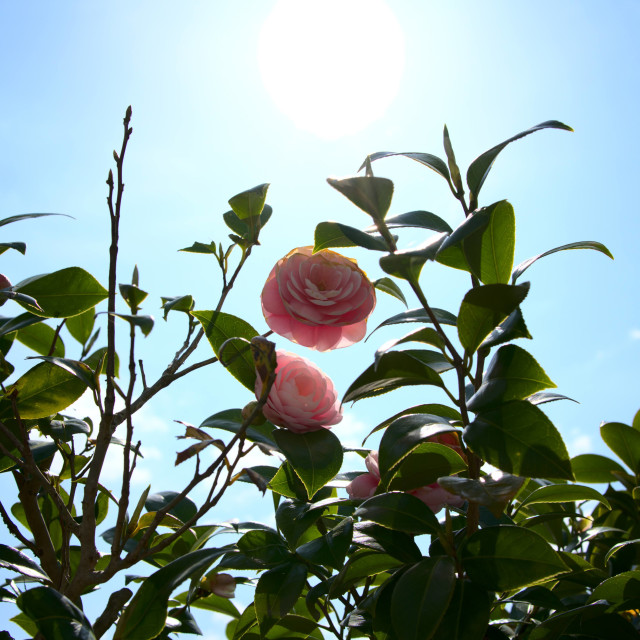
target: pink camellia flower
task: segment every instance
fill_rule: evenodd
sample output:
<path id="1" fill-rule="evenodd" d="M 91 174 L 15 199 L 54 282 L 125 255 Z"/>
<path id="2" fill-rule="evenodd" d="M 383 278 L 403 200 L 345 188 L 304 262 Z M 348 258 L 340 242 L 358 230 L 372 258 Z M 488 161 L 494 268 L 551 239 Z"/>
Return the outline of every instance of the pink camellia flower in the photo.
<path id="1" fill-rule="evenodd" d="M 345 489 L 351 499 L 367 499 L 374 495 L 380 481 L 380 476 L 377 451 L 371 451 L 364 461 L 368 472 L 356 477 Z M 435 513 L 439 512 L 445 505 L 460 507 L 465 503 L 464 499 L 443 489 L 437 482 L 427 486 L 407 491 L 422 501 Z M 456 432 L 446 432 L 433 436 L 427 440 L 449 446 L 466 459 L 460 443 L 459 437 Z"/>
<path id="2" fill-rule="evenodd" d="M 342 411 L 337 392 L 330 378 L 309 360 L 286 351 L 279 350 L 275 353 L 277 358 L 276 379 L 271 388 L 267 401 L 262 410 L 265 417 L 274 424 L 298 433 L 302 433 L 327 428 L 342 421 Z M 256 397 L 260 398 L 262 391 L 263 381 L 257 376 L 255 388 Z"/>
<path id="3" fill-rule="evenodd" d="M 353 260 L 327 249 L 313 253 L 312 247 L 301 247 L 290 252 L 275 265 L 266 282 L 261 295 L 262 307 L 266 322 L 274 332 L 294 342 L 319 351 L 325 351 L 348 346 L 361 340 L 366 335 L 366 322 L 376 303 L 374 287 L 365 274 Z"/>

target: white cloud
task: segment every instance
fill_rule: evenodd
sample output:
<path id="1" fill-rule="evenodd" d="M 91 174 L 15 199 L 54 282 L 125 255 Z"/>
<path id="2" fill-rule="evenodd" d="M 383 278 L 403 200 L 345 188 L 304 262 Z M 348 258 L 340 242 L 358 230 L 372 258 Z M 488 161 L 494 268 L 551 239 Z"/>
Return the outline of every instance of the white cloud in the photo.
<path id="1" fill-rule="evenodd" d="M 571 455 L 574 456 L 582 454 L 591 452 L 593 449 L 592 437 L 585 434 L 575 436 L 569 441 L 568 446 Z"/>
<path id="2" fill-rule="evenodd" d="M 640 329 L 634 328 L 629 333 L 631 340 L 640 340 Z"/>
<path id="3" fill-rule="evenodd" d="M 362 442 L 371 430 L 371 426 L 358 418 L 354 413 L 349 412 L 344 414 L 341 422 L 333 428 L 336 434 L 340 439 L 344 446 L 352 448 L 358 448 L 362 447 Z"/>

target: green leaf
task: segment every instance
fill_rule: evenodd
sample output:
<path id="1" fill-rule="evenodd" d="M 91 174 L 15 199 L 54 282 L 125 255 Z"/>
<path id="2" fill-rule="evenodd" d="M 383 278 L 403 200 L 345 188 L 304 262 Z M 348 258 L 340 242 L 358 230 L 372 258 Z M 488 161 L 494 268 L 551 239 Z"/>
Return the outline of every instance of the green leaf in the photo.
<path id="1" fill-rule="evenodd" d="M 521 338 L 532 339 L 525 322 L 520 308 L 519 307 L 514 311 L 492 331 L 483 341 L 480 346 L 481 349 L 488 349 L 495 346 Z"/>
<path id="2" fill-rule="evenodd" d="M 481 414 L 465 429 L 464 440 L 471 449 L 485 461 L 508 473 L 527 477 L 550 478 L 573 480 L 570 460 L 564 443 L 556 428 L 541 410 L 527 401 L 517 400 L 502 405 L 497 409 Z"/>
<path id="3" fill-rule="evenodd" d="M 363 372 L 350 386 L 341 402 L 354 402 L 364 398 L 376 396 L 404 386 L 415 385 L 432 385 L 443 387 L 444 383 L 436 371 L 406 351 L 384 353 L 377 361 Z"/>
<path id="4" fill-rule="evenodd" d="M 0 566 L 4 568 L 13 570 L 25 576 L 38 580 L 42 580 L 46 582 L 50 582 L 50 578 L 42 569 L 38 564 L 16 549 L 0 543 Z"/>
<path id="5" fill-rule="evenodd" d="M 77 340 L 80 344 L 84 345 L 89 339 L 93 330 L 95 319 L 95 308 L 91 308 L 78 315 L 67 318 L 65 325 L 72 337 Z"/>
<path id="6" fill-rule="evenodd" d="M 73 219 L 73 217 L 66 214 L 54 213 L 29 213 L 25 214 L 21 214 L 13 216 L 0 220 L 0 227 L 5 225 L 24 220 L 48 216 L 58 216 L 67 217 Z"/>
<path id="7" fill-rule="evenodd" d="M 428 239 L 418 247 L 391 253 L 380 258 L 379 262 L 380 266 L 385 273 L 414 282 L 419 279 L 422 268 L 427 261 L 434 260 L 439 248 L 446 237 L 446 234 L 439 234 Z"/>
<path id="8" fill-rule="evenodd" d="M 17 408 L 22 419 L 33 419 L 40 418 L 55 414 L 69 406 L 81 396 L 87 387 L 85 383 L 74 375 L 50 362 L 42 362 L 28 371 L 9 388 L 9 393 L 17 393 Z"/>
<path id="9" fill-rule="evenodd" d="M 400 417 L 391 423 L 386 429 L 379 446 L 379 466 L 382 488 L 386 489 L 397 471 L 397 467 L 410 453 L 433 437 L 443 433 L 448 433 L 456 431 L 447 419 L 436 415 L 424 414 L 414 414 Z M 436 464 L 441 445 L 434 446 L 431 442 L 431 447 L 423 450 L 425 457 L 419 456 L 420 460 Z M 450 475 L 456 471 L 449 471 L 450 465 L 442 460 L 438 466 L 442 472 L 437 473 L 434 479 L 429 482 L 424 482 L 421 486 L 435 482 L 439 475 Z M 396 487 L 403 489 L 416 487 Z M 451 451 L 455 455 L 460 458 L 455 452 Z M 430 450 L 434 455 L 429 455 Z"/>
<path id="10" fill-rule="evenodd" d="M 456 581 L 455 572 L 455 564 L 452 558 L 444 556 L 432 558 L 426 558 L 412 567 L 401 576 L 394 588 L 391 603 L 391 614 L 393 626 L 398 636 L 405 640 L 430 640 L 442 619 L 453 595 Z"/>
<path id="11" fill-rule="evenodd" d="M 385 353 L 392 349 L 395 346 L 409 342 L 418 342 L 431 345 L 436 347 L 442 351 L 444 350 L 444 341 L 438 332 L 434 329 L 430 327 L 425 327 L 413 331 L 398 339 L 392 339 L 382 345 L 376 352 L 374 357 L 376 361 Z"/>
<path id="12" fill-rule="evenodd" d="M 469 271 L 485 284 L 508 283 L 513 263 L 515 244 L 515 216 L 512 205 L 506 201 L 500 201 L 470 214 L 442 243 L 435 259 L 439 262 L 454 268 Z"/>
<path id="13" fill-rule="evenodd" d="M 163 491 L 147 496 L 144 505 L 148 512 L 155 512 L 164 508 L 180 494 L 175 491 Z M 187 522 L 195 516 L 198 510 L 197 506 L 189 497 L 183 497 L 175 506 L 170 509 L 168 513 L 179 519 L 183 523 Z"/>
<path id="14" fill-rule="evenodd" d="M 147 298 L 148 294 L 147 292 L 140 289 L 135 285 L 131 284 L 120 284 L 119 287 L 120 293 L 127 304 L 132 311 L 137 310 L 142 302 Z"/>
<path id="15" fill-rule="evenodd" d="M 346 564 L 332 582 L 329 591 L 329 595 L 331 598 L 339 596 L 353 586 L 363 582 L 371 577 L 399 567 L 402 563 L 396 558 L 366 549 L 360 549 L 351 555 Z"/>
<path id="16" fill-rule="evenodd" d="M 427 313 L 423 308 L 415 308 L 393 316 L 384 321 L 373 330 L 370 335 L 382 327 L 400 324 L 417 322 L 425 324 L 431 324 L 431 319 Z M 433 315 L 439 323 L 452 326 L 456 326 L 457 320 L 456 316 L 445 310 L 436 308 L 432 308 Z"/>
<path id="17" fill-rule="evenodd" d="M 279 429 L 273 433 L 276 442 L 303 483 L 310 499 L 330 480 L 338 473 L 342 464 L 342 447 L 338 438 L 330 431 L 326 429 L 303 433 L 294 433 L 285 429 Z"/>
<path id="18" fill-rule="evenodd" d="M 268 570 L 260 576 L 255 592 L 255 609 L 262 636 L 290 611 L 300 596 L 305 585 L 307 573 L 306 567 L 299 563 L 290 563 Z"/>
<path id="19" fill-rule="evenodd" d="M 217 255 L 217 247 L 214 241 L 207 245 L 203 243 L 199 242 L 194 242 L 192 246 L 187 248 L 180 249 L 179 251 L 184 252 L 196 253 L 203 254 L 210 254 Z"/>
<path id="20" fill-rule="evenodd" d="M 144 315 L 139 315 L 119 314 L 115 313 L 113 315 L 126 321 L 133 327 L 139 327 L 145 337 L 149 335 L 154 325 L 154 319 L 152 316 Z"/>
<path id="21" fill-rule="evenodd" d="M 296 553 L 310 562 L 332 568 L 338 571 L 342 568 L 347 553 L 351 544 L 353 533 L 353 518 L 347 517 L 327 533 L 322 536 L 302 545 L 296 549 Z"/>
<path id="22" fill-rule="evenodd" d="M 272 214 L 272 207 L 266 203 L 259 217 L 251 217 L 245 220 L 241 220 L 234 211 L 229 211 L 223 214 L 223 219 L 228 227 L 242 238 L 256 240 L 256 234 L 259 234 L 260 229 L 266 225 Z"/>
<path id="23" fill-rule="evenodd" d="M 240 613 L 237 608 L 230 599 L 217 595 L 213 593 L 205 597 L 201 597 L 189 603 L 189 606 L 200 609 L 213 612 L 220 613 L 236 618 L 240 618 Z M 189 592 L 184 592 L 172 598 L 183 604 L 187 604 Z"/>
<path id="24" fill-rule="evenodd" d="M 539 391 L 556 386 L 548 377 L 542 368 L 531 354 L 515 345 L 507 345 L 500 348 L 493 358 L 484 376 L 481 386 L 466 404 L 471 411 L 477 412 L 497 403 L 526 398 Z"/>
<path id="25" fill-rule="evenodd" d="M 210 566 L 213 561 L 225 553 L 227 549 L 201 549 L 184 555 L 168 564 L 145 579 L 141 586 L 122 614 L 117 625 L 113 640 L 150 640 L 158 635 L 164 627 L 168 606 L 169 597 L 175 588 L 184 581 L 195 575 L 201 575 Z"/>
<path id="26" fill-rule="evenodd" d="M 383 277 L 378 279 L 372 283 L 374 288 L 384 292 L 401 301 L 407 307 L 407 302 L 405 297 L 402 291 L 394 281 L 387 277 Z"/>
<path id="27" fill-rule="evenodd" d="M 358 517 L 365 520 L 370 520 L 387 528 L 416 535 L 438 533 L 440 526 L 432 510 L 415 496 L 401 492 L 391 492 L 374 496 L 361 504 L 354 513 L 354 517 Z"/>
<path id="28" fill-rule="evenodd" d="M 9 249 L 13 249 L 24 255 L 25 255 L 26 251 L 26 244 L 23 242 L 11 242 L 7 243 L 3 242 L 0 245 L 0 255 Z"/>
<path id="29" fill-rule="evenodd" d="M 640 602 L 640 571 L 636 570 L 621 573 L 606 580 L 596 587 L 589 598 L 588 602 L 591 603 L 601 600 L 605 600 L 613 604 L 622 604 L 632 600 L 634 604 Z"/>
<path id="30" fill-rule="evenodd" d="M 361 165 L 360 170 L 364 167 L 367 161 L 372 162 L 384 158 L 395 156 L 402 156 L 413 160 L 433 170 L 447 180 L 450 183 L 449 171 L 445 162 L 440 158 L 432 154 L 415 152 L 376 152 L 367 156 L 367 160 Z"/>
<path id="31" fill-rule="evenodd" d="M 570 127 L 558 121 L 553 120 L 546 121 L 516 135 L 495 146 L 482 154 L 472 162 L 467 171 L 467 182 L 470 192 L 470 201 L 472 210 L 476 208 L 478 196 L 481 188 L 497 156 L 507 145 L 536 131 L 547 128 L 553 128 L 573 131 Z"/>
<path id="32" fill-rule="evenodd" d="M 492 597 L 483 589 L 471 581 L 457 579 L 454 592 L 448 607 L 435 633 L 431 640 L 483 640 L 487 631 L 493 603 Z"/>
<path id="33" fill-rule="evenodd" d="M 353 539 L 353 544 L 382 553 L 392 556 L 403 562 L 412 564 L 419 561 L 422 557 L 422 553 L 411 535 L 400 531 L 396 531 L 384 527 L 372 522 L 365 521 L 357 523 L 354 528 Z"/>
<path id="34" fill-rule="evenodd" d="M 447 222 L 435 214 L 425 211 L 420 210 L 392 216 L 386 218 L 385 223 L 388 228 L 403 228 L 408 227 L 429 229 L 438 232 L 452 233 L 452 229 Z M 376 230 L 376 225 L 366 228 L 366 231 Z"/>
<path id="35" fill-rule="evenodd" d="M 487 336 L 506 318 L 517 309 L 528 293 L 529 287 L 528 282 L 521 285 L 490 284 L 474 288 L 468 291 L 463 300 L 458 317 L 458 335 L 461 343 L 468 354 L 473 354 Z"/>
<path id="36" fill-rule="evenodd" d="M 631 469 L 634 474 L 640 473 L 640 432 L 632 427 L 621 423 L 613 422 L 601 424 L 600 430 L 602 438 L 609 448 Z"/>
<path id="37" fill-rule="evenodd" d="M 95 389 L 96 385 L 94 374 L 91 368 L 84 362 L 52 356 L 53 357 L 43 356 L 37 356 L 29 359 L 36 359 L 43 360 L 57 366 L 71 374 L 83 382 L 88 388 Z"/>
<path id="38" fill-rule="evenodd" d="M 539 259 L 560 251 L 576 249 L 592 249 L 602 253 L 614 260 L 613 256 L 606 246 L 601 243 L 593 241 L 581 241 L 560 246 L 528 259 L 521 263 L 513 270 L 512 279 L 512 283 L 513 285 L 523 272 Z"/>
<path id="39" fill-rule="evenodd" d="M 107 361 L 106 356 L 103 361 L 103 357 L 107 351 L 106 346 L 98 349 L 82 360 L 95 372 L 102 361 L 102 365 L 98 374 L 106 374 Z M 119 377 L 119 365 L 120 363 L 118 354 L 114 353 L 115 361 L 114 373 L 116 378 Z"/>
<path id="40" fill-rule="evenodd" d="M 375 220 L 383 220 L 388 212 L 393 194 L 393 182 L 386 178 L 370 176 L 356 176 L 351 178 L 337 179 L 328 178 L 327 182 L 359 208 L 367 213 Z"/>
<path id="41" fill-rule="evenodd" d="M 640 543 L 640 539 L 636 539 L 634 540 L 629 540 L 616 544 L 610 548 L 604 558 L 604 565 L 606 565 L 612 556 L 616 554 L 619 550 L 628 546 Z"/>
<path id="42" fill-rule="evenodd" d="M 462 565 L 472 581 L 494 591 L 504 591 L 521 588 L 544 582 L 555 576 L 569 571 L 560 557 L 542 537 L 530 530 L 508 525 L 500 525 L 479 530 L 468 539 L 461 550 Z"/>
<path id="43" fill-rule="evenodd" d="M 30 313 L 24 313 L 13 318 L 0 318 L 0 336 L 4 336 L 23 328 L 42 322 L 42 318 Z"/>
<path id="44" fill-rule="evenodd" d="M 372 434 L 389 426 L 393 421 L 402 416 L 412 414 L 431 414 L 451 421 L 460 422 L 461 418 L 460 413 L 456 410 L 441 404 L 425 404 L 408 408 L 394 415 L 377 425 L 366 437 L 363 441 L 363 445 Z"/>
<path id="45" fill-rule="evenodd" d="M 614 483 L 617 479 L 616 474 L 625 473 L 623 467 L 613 460 L 604 456 L 596 454 L 582 454 L 572 458 L 571 463 L 576 480 L 580 482 L 591 483 Z"/>
<path id="46" fill-rule="evenodd" d="M 32 324 L 21 329 L 15 334 L 18 341 L 37 353 L 44 355 L 48 355 L 55 340 L 55 346 L 52 355 L 62 357 L 64 356 L 65 350 L 64 343 L 53 328 L 41 322 L 36 324 Z"/>
<path id="47" fill-rule="evenodd" d="M 292 555 L 287 546 L 285 541 L 279 534 L 272 530 L 253 530 L 246 533 L 238 540 L 237 545 L 239 551 L 248 557 L 258 562 L 261 567 L 271 567 L 279 565 L 292 559 Z"/>
<path id="48" fill-rule="evenodd" d="M 319 223 L 316 227 L 315 236 L 314 253 L 326 248 L 339 247 L 350 247 L 359 246 L 367 249 L 381 251 L 388 251 L 389 249 L 380 235 L 375 236 L 352 227 L 340 223 L 328 221 Z"/>
<path id="49" fill-rule="evenodd" d="M 200 424 L 200 428 L 206 428 L 219 429 L 236 434 L 240 432 L 244 421 L 242 414 L 241 409 L 228 409 L 208 417 Z M 275 426 L 268 421 L 261 425 L 253 425 L 245 428 L 244 433 L 247 440 L 261 444 L 273 450 L 279 450 L 273 437 Z"/>
<path id="50" fill-rule="evenodd" d="M 290 545 L 296 546 L 300 538 L 318 519 L 322 514 L 326 507 L 319 507 L 311 503 L 301 502 L 289 499 L 281 502 L 278 507 L 276 513 L 276 521 L 278 528 L 282 533 Z"/>
<path id="51" fill-rule="evenodd" d="M 23 281 L 14 287 L 15 291 L 35 298 L 42 309 L 36 309 L 29 305 L 21 303 L 31 312 L 42 317 L 68 317 L 77 315 L 93 307 L 108 296 L 107 290 L 89 273 L 78 267 L 71 267 L 49 274 L 33 277 Z"/>
<path id="52" fill-rule="evenodd" d="M 216 355 L 220 360 L 220 347 L 228 340 L 232 338 L 241 338 L 249 341 L 259 333 L 247 322 L 233 315 L 222 312 L 208 311 L 193 311 L 192 315 L 199 320 Z M 238 340 L 226 344 L 223 355 L 222 362 L 232 375 L 254 393 L 256 374 L 251 350 L 246 342 Z"/>
<path id="53" fill-rule="evenodd" d="M 166 320 L 169 312 L 173 310 L 175 311 L 190 312 L 194 305 L 193 297 L 190 295 L 183 295 L 185 296 L 169 297 L 162 297 L 162 307 L 164 310 L 164 320 Z"/>
<path id="54" fill-rule="evenodd" d="M 585 486 L 572 484 L 555 484 L 540 487 L 528 495 L 520 504 L 517 510 L 518 511 L 527 505 L 545 503 L 557 503 L 593 500 L 599 502 L 604 505 L 607 509 L 611 509 L 611 506 L 606 498 L 593 488 Z"/>
<path id="55" fill-rule="evenodd" d="M 268 183 L 264 183 L 233 196 L 228 202 L 234 212 L 241 221 L 250 218 L 258 216 L 262 213 L 265 204 L 267 192 L 270 185 Z"/>
<path id="56" fill-rule="evenodd" d="M 303 501 L 308 499 L 307 489 L 288 461 L 285 461 L 280 467 L 269 483 L 269 488 L 275 493 L 290 498 L 295 498 Z"/>
<path id="57" fill-rule="evenodd" d="M 52 588 L 46 587 L 37 587 L 21 593 L 16 602 L 18 606 L 36 625 L 38 630 L 45 638 L 53 640 L 61 639 L 68 640 L 95 640 L 95 636 L 89 622 L 82 611 L 72 602 Z"/>

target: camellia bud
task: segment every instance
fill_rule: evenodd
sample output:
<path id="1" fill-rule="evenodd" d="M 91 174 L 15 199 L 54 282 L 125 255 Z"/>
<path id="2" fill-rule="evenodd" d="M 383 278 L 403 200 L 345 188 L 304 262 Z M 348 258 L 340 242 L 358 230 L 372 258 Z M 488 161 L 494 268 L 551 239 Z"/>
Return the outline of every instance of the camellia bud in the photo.
<path id="1" fill-rule="evenodd" d="M 0 274 L 0 289 L 3 289 L 11 287 L 12 285 L 8 278 L 3 274 Z M 1 306 L 6 302 L 7 298 L 3 296 L 4 297 L 0 297 L 0 306 Z"/>
<path id="2" fill-rule="evenodd" d="M 242 410 L 242 417 L 245 421 L 252 413 L 257 405 L 257 401 L 250 401 Z M 254 417 L 250 424 L 258 426 L 263 424 L 267 421 L 261 410 Z"/>
<path id="3" fill-rule="evenodd" d="M 201 587 L 205 590 L 224 598 L 233 598 L 235 594 L 236 581 L 230 574 L 222 573 L 212 573 L 202 578 Z"/>

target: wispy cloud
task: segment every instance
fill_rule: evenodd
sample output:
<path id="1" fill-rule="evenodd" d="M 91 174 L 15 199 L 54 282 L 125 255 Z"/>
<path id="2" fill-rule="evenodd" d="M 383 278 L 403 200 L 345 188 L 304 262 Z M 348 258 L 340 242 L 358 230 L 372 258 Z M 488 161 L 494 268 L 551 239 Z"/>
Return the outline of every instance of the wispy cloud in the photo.
<path id="1" fill-rule="evenodd" d="M 631 340 L 640 340 L 640 329 L 636 328 L 633 328 L 629 333 Z"/>

